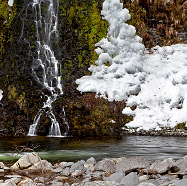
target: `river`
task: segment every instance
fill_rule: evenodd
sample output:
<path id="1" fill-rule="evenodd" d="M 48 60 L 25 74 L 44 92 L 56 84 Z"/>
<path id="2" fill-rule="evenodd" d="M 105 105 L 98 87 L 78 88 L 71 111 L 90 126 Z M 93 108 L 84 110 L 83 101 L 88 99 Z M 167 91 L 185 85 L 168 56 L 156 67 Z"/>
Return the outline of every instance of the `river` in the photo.
<path id="1" fill-rule="evenodd" d="M 26 152 L 21 150 L 27 150 L 26 148 L 38 147 L 33 150 L 38 153 L 42 159 L 46 159 L 52 162 L 67 161 L 76 161 L 82 159 L 86 160 L 90 157 L 93 157 L 97 160 L 101 160 L 102 158 L 113 157 L 122 157 L 141 156 L 145 157 L 150 160 L 164 159 L 170 157 L 175 159 L 179 159 L 186 155 L 187 155 L 187 142 L 186 137 L 167 137 L 145 136 L 125 136 L 118 138 L 105 137 L 99 138 L 73 138 L 69 137 L 63 138 L 41 137 L 38 136 L 34 137 L 24 137 L 0 137 L 0 161 L 14 161 Z M 15 152 L 15 148 L 20 148 L 20 151 Z"/>

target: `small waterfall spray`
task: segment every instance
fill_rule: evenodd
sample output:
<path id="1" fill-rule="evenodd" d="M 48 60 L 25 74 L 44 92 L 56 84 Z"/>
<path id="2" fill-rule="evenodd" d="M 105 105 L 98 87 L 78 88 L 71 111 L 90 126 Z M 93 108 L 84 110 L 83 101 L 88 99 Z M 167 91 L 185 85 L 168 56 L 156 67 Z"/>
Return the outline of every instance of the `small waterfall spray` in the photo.
<path id="1" fill-rule="evenodd" d="M 43 86 L 44 89 L 48 90 L 49 95 L 45 95 L 47 99 L 44 103 L 43 107 L 40 109 L 34 119 L 33 123 L 30 127 L 28 134 L 30 136 L 35 136 L 37 131 L 37 127 L 39 123 L 41 115 L 45 112 L 51 121 L 51 126 L 49 132 L 49 136 L 58 137 L 62 137 L 59 124 L 55 117 L 55 116 L 52 110 L 52 104 L 57 98 L 63 94 L 61 80 L 61 65 L 55 57 L 54 52 L 51 48 L 52 48 L 53 44 L 58 38 L 58 32 L 57 28 L 58 22 L 58 18 L 59 0 L 33 0 L 31 4 L 35 17 L 34 23 L 35 23 L 37 41 L 37 57 L 33 61 L 32 71 L 33 75 L 39 84 Z M 63 136 L 67 134 L 69 127 L 67 122 L 64 117 L 64 123 L 66 126 L 67 131 L 65 132 Z M 65 118 L 65 112 L 63 107 L 64 116 Z"/>

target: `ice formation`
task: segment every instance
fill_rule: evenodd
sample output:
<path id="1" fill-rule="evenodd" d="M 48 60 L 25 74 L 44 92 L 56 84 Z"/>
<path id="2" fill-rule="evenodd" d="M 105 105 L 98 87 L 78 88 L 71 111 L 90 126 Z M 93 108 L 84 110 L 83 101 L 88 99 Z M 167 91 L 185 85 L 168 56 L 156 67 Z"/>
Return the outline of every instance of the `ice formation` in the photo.
<path id="1" fill-rule="evenodd" d="M 2 96 L 3 92 L 0 88 L 0 101 L 2 99 L 3 95 Z"/>
<path id="2" fill-rule="evenodd" d="M 103 4 L 103 8 L 100 14 L 104 17 L 102 18 L 107 20 L 109 24 L 108 33 L 106 38 L 104 38 L 96 44 L 97 49 L 94 51 L 99 55 L 98 60 L 94 62 L 97 65 L 92 65 L 89 69 L 90 72 L 92 72 L 92 76 L 85 76 L 77 80 L 76 83 L 79 84 L 78 90 L 82 92 L 96 92 L 97 94 L 106 98 L 110 101 L 116 100 L 119 101 L 127 98 L 129 95 L 138 93 L 140 89 L 140 84 L 144 77 L 144 73 L 142 73 L 142 67 L 144 47 L 141 43 L 142 39 L 136 35 L 136 31 L 134 27 L 124 22 L 129 21 L 131 17 L 128 10 L 123 8 L 123 4 L 118 0 L 105 0 Z"/>
<path id="3" fill-rule="evenodd" d="M 187 121 L 187 61 L 187 44 L 178 44 L 176 45 L 161 47 L 157 46 L 152 49 L 153 54 L 147 54 L 144 63 L 143 69 L 146 74 L 145 82 L 141 86 L 141 92 L 136 96 L 131 95 L 128 99 L 127 103 L 127 107 L 123 110 L 123 113 L 129 115 L 135 115 L 134 120 L 126 125 L 129 127 L 133 127 L 146 130 L 153 129 L 158 129 L 158 130 L 162 127 L 171 127 L 171 128 L 180 123 L 186 123 Z M 133 111 L 129 107 L 136 104 L 137 108 Z"/>
<path id="4" fill-rule="evenodd" d="M 162 47 L 157 46 L 153 48 L 151 53 L 144 55 L 144 47 L 141 43 L 141 39 L 135 34 L 136 31 L 134 27 L 124 23 L 131 18 L 127 9 L 123 9 L 123 4 L 118 0 L 105 0 L 103 4 L 103 9 L 101 13 L 103 16 L 109 23 L 107 38 L 103 38 L 96 46 L 98 47 L 95 51 L 99 56 L 97 62 L 88 69 L 93 74 L 90 76 L 85 76 L 75 81 L 79 85 L 77 89 L 82 92 L 96 92 L 96 94 L 108 99 L 110 101 L 117 100 L 115 101 L 126 100 L 128 106 L 123 110 L 123 114 L 132 115 L 134 116 L 133 121 L 127 124 L 126 127 L 148 130 L 152 129 L 159 130 L 163 127 L 173 127 L 178 124 L 187 122 L 187 44 L 180 44 Z M 132 111 L 130 107 L 135 105 L 136 109 Z"/>
<path id="5" fill-rule="evenodd" d="M 14 0 L 9 0 L 8 3 L 9 6 L 13 6 Z"/>

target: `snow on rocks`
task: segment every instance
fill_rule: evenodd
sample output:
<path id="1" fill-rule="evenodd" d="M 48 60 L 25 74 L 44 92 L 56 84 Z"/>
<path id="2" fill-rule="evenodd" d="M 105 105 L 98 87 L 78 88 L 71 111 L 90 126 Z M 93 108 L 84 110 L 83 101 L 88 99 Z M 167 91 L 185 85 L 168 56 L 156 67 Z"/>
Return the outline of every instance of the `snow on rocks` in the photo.
<path id="1" fill-rule="evenodd" d="M 136 32 L 134 27 L 125 23 L 126 21 L 130 20 L 131 17 L 128 10 L 123 8 L 123 3 L 120 3 L 120 0 L 105 0 L 103 4 L 103 9 L 101 12 L 102 17 L 109 22 L 109 25 L 107 37 L 98 42 L 95 46 L 98 47 L 95 51 L 99 55 L 98 60 L 94 62 L 97 65 L 93 65 L 88 69 L 93 74 L 90 76 L 85 76 L 77 80 L 76 83 L 79 84 L 77 89 L 82 92 L 95 92 L 102 97 L 104 97 L 111 101 L 115 100 L 120 101 L 126 99 L 128 95 L 135 94 L 139 92 L 140 88 L 140 84 L 144 77 L 144 73 L 140 73 L 142 70 L 143 57 L 144 47 L 141 43 L 141 38 L 135 34 Z"/>
<path id="2" fill-rule="evenodd" d="M 120 185 L 131 186 L 167 186 L 171 185 L 180 186 L 187 184 L 187 172 L 185 172 L 187 169 L 187 156 L 185 156 L 181 159 L 176 161 L 170 158 L 160 161 L 151 162 L 143 157 L 133 157 L 125 159 L 124 157 L 120 158 L 108 158 L 97 162 L 93 157 L 87 160 L 88 161 L 81 160 L 74 163 L 72 162 L 63 162 L 50 166 L 50 169 L 45 169 L 41 170 L 41 167 L 36 166 L 34 171 L 29 168 L 41 161 L 48 165 L 52 165 L 46 160 L 41 160 L 40 158 L 36 158 L 37 154 L 30 153 L 30 154 L 25 155 L 21 158 L 15 163 L 17 167 L 18 162 L 22 165 L 21 161 L 26 160 L 31 162 L 29 167 L 27 162 L 25 167 L 19 167 L 19 169 L 11 169 L 7 171 L 6 167 L 3 163 L 2 169 L 5 171 L 1 173 L 0 184 L 6 186 L 12 186 L 16 185 L 21 186 L 25 185 L 34 186 L 45 186 L 43 185 L 60 186 L 116 186 Z M 68 168 L 68 174 L 64 176 L 64 171 Z M 34 155 L 34 160 L 30 160 Z M 54 171 L 59 168 L 60 167 L 59 171 Z M 101 166 L 105 167 L 102 170 Z"/>
<path id="3" fill-rule="evenodd" d="M 125 23 L 131 18 L 128 10 L 123 8 L 123 4 L 118 0 L 104 0 L 103 7 L 101 14 L 104 19 L 108 21 L 109 25 L 107 37 L 103 39 L 96 44 L 97 49 L 95 51 L 99 56 L 94 65 L 92 65 L 88 70 L 93 74 L 90 76 L 85 76 L 77 80 L 78 87 L 77 89 L 82 92 L 96 92 L 97 96 L 103 97 L 111 101 L 115 100 L 116 101 L 127 100 L 127 107 L 123 109 L 123 114 L 134 116 L 134 120 L 125 125 L 129 128 L 135 128 L 139 130 L 160 130 L 165 127 L 173 128 L 178 124 L 187 122 L 187 44 L 180 44 L 162 47 L 157 46 L 151 49 L 153 50 L 146 54 L 144 47 L 141 43 L 141 38 L 136 35 L 136 31 L 134 27 Z M 136 106 L 136 109 L 132 111 L 130 106 Z"/>

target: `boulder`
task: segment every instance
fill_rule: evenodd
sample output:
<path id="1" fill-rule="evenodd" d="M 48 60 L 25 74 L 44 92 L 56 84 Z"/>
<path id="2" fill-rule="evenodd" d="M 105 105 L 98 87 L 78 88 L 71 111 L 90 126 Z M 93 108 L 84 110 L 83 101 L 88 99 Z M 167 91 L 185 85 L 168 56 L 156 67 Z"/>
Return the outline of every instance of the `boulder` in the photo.
<path id="1" fill-rule="evenodd" d="M 96 160 L 92 157 L 90 158 L 86 161 L 86 164 L 94 164 L 92 165 L 96 164 Z"/>
<path id="2" fill-rule="evenodd" d="M 100 161 L 96 164 L 96 170 L 105 171 L 105 172 L 114 173 L 116 170 L 116 164 L 114 160 L 112 159 L 104 159 Z"/>
<path id="3" fill-rule="evenodd" d="M 118 173 L 114 173 L 110 175 L 110 176 L 105 179 L 108 181 L 114 181 L 118 183 L 120 183 L 122 179 L 125 175 L 123 172 L 116 172 Z"/>
<path id="4" fill-rule="evenodd" d="M 183 157 L 183 159 L 178 160 L 173 164 L 178 167 L 179 167 L 180 170 L 177 172 L 183 174 L 187 174 L 187 155 Z"/>
<path id="5" fill-rule="evenodd" d="M 139 182 L 139 177 L 136 172 L 132 172 L 130 173 L 123 178 L 122 179 L 120 183 L 120 184 L 124 184 L 126 186 L 137 186 Z"/>
<path id="6" fill-rule="evenodd" d="M 121 171 L 125 173 L 125 174 L 129 174 L 127 173 L 134 171 L 132 170 L 141 169 L 149 169 L 150 167 L 150 163 L 147 159 L 140 157 L 133 157 L 126 159 L 119 162 L 117 162 L 116 167 L 116 172 L 121 172 Z"/>
<path id="7" fill-rule="evenodd" d="M 74 186 L 120 186 L 120 184 L 116 182 L 111 181 L 113 182 L 109 181 L 94 181 L 94 182 L 80 183 L 75 183 L 71 185 Z"/>
<path id="8" fill-rule="evenodd" d="M 40 161 L 41 161 L 40 157 L 34 152 L 30 153 L 27 154 L 22 156 L 15 164 L 10 167 L 11 170 L 13 171 L 21 169 L 25 169 L 39 162 Z"/>
<path id="9" fill-rule="evenodd" d="M 50 163 L 46 160 L 40 160 L 40 161 L 36 163 L 27 169 L 32 170 L 52 170 L 53 168 L 52 169 L 52 164 Z"/>
<path id="10" fill-rule="evenodd" d="M 175 166 L 175 161 L 171 158 L 169 158 L 162 161 L 160 160 L 156 160 L 150 167 L 151 170 L 153 170 L 157 171 L 157 173 L 161 174 L 166 172 L 171 169 L 171 168 Z"/>

